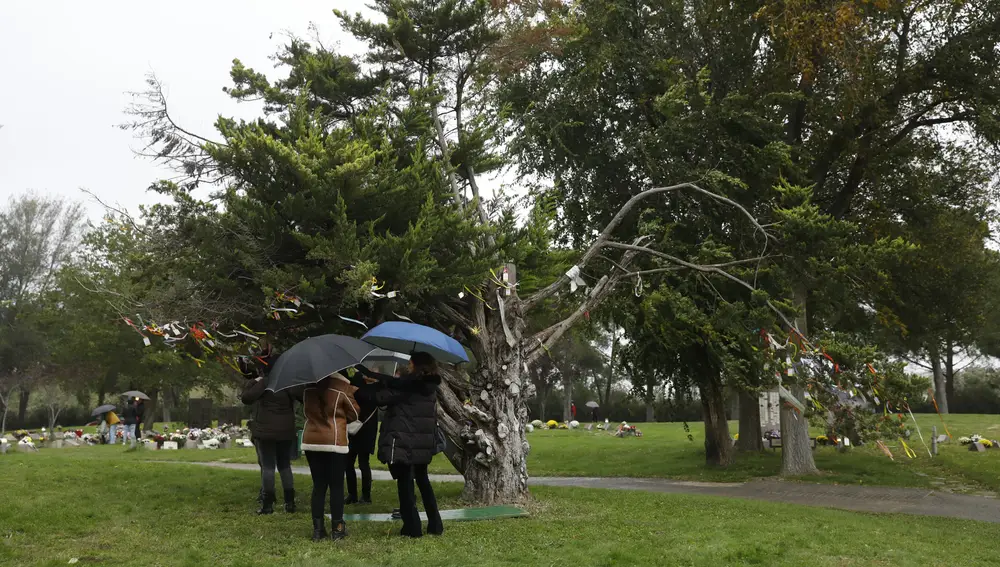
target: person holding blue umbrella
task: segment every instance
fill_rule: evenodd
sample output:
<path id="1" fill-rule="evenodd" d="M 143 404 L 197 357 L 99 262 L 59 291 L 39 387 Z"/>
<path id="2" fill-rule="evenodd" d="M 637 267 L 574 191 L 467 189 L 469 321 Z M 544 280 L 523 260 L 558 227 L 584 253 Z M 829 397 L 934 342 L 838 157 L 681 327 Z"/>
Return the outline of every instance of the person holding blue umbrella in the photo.
<path id="1" fill-rule="evenodd" d="M 417 538 L 422 536 L 422 527 L 416 506 L 414 484 L 419 488 L 428 519 L 427 532 L 433 535 L 442 535 L 443 525 L 428 474 L 428 465 L 439 449 L 437 438 L 437 390 L 442 380 L 438 371 L 438 360 L 454 364 L 469 362 L 464 347 L 454 339 L 434 329 L 410 323 L 388 322 L 375 327 L 361 339 L 385 350 L 410 354 L 409 369 L 400 379 L 375 373 L 360 365 L 356 367 L 360 374 L 379 380 L 375 385 L 354 381 L 359 388 L 355 395 L 358 400 L 369 400 L 386 409 L 378 445 L 378 459 L 388 465 L 396 484 L 403 527 L 399 535 Z"/>
<path id="2" fill-rule="evenodd" d="M 389 467 L 392 477 L 396 480 L 400 514 L 403 524 L 400 535 L 416 538 L 422 537 L 422 526 L 416 506 L 415 483 L 420 492 L 428 520 L 427 533 L 440 536 L 443 532 L 443 525 L 428 474 L 428 467 L 436 451 L 436 419 L 437 389 L 441 382 L 434 357 L 424 352 L 416 352 L 411 355 L 408 372 L 398 379 L 375 373 L 360 365 L 356 367 L 359 373 L 378 380 L 373 384 L 357 381 L 357 376 L 353 382 L 358 388 L 354 397 L 361 403 L 370 403 L 386 408 L 378 444 L 378 459 Z"/>

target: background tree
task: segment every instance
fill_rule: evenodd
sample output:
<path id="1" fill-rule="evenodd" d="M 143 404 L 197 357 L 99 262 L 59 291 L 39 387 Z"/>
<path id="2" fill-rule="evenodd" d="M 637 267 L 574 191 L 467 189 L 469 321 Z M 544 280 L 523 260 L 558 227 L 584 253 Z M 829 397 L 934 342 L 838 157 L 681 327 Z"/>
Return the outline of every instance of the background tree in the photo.
<path id="1" fill-rule="evenodd" d="M 19 390 L 18 423 L 23 423 L 31 391 L 26 370 L 36 362 L 35 357 L 44 351 L 43 338 L 31 325 L 32 320 L 27 314 L 39 297 L 54 288 L 56 271 L 70 260 L 78 244 L 86 225 L 81 205 L 30 193 L 10 198 L 5 208 L 0 209 L 0 380 L 8 385 L 6 395 L 0 394 L 0 400 L 6 417 L 14 385 Z"/>

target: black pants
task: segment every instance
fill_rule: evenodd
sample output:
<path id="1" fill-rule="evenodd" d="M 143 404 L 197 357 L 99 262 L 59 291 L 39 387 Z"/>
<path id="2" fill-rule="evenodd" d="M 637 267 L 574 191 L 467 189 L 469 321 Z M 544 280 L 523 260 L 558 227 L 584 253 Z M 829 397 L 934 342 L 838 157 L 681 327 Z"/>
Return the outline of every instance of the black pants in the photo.
<path id="1" fill-rule="evenodd" d="M 258 461 L 261 471 L 261 481 L 262 491 L 266 493 L 275 493 L 275 469 L 280 474 L 283 491 L 291 491 L 294 487 L 290 459 L 293 442 L 288 440 L 278 441 L 257 439 L 255 447 L 257 451 Z"/>
<path id="2" fill-rule="evenodd" d="M 347 492 L 350 497 L 355 500 L 358 498 L 357 477 L 354 466 L 356 460 L 361 473 L 362 495 L 363 500 L 371 500 L 372 474 L 370 463 L 370 454 L 367 450 L 359 453 L 352 449 L 348 454 L 345 472 L 346 476 Z"/>
<path id="3" fill-rule="evenodd" d="M 305 451 L 313 483 L 311 503 L 312 518 L 324 518 L 324 509 L 327 490 L 329 490 L 331 514 L 333 525 L 343 521 L 344 503 L 344 473 L 346 462 L 346 454 L 335 453 L 331 452 Z"/>
<path id="4" fill-rule="evenodd" d="M 389 469 L 397 483 L 397 492 L 399 500 L 400 512 L 403 522 L 403 534 L 413 537 L 420 537 L 422 533 L 421 521 L 416 506 L 414 483 L 420 491 L 424 508 L 428 518 L 427 533 L 440 535 L 443 531 L 443 525 L 433 490 L 429 480 L 427 464 L 416 465 L 398 464 L 392 464 Z"/>

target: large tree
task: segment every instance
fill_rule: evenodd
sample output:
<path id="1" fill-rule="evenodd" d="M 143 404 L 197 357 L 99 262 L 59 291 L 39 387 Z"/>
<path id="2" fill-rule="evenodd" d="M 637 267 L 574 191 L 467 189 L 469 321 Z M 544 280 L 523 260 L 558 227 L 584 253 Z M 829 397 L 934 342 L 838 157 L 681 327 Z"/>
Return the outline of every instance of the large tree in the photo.
<path id="1" fill-rule="evenodd" d="M 957 3 L 946 0 L 907 2 L 824 1 L 676 2 L 616 1 L 545 5 L 547 12 L 529 31 L 558 30 L 557 39 L 532 51 L 526 63 L 515 69 L 504 93 L 515 117 L 514 144 L 526 172 L 552 177 L 559 183 L 564 224 L 574 237 L 586 239 L 591 224 L 610 217 L 636 192 L 671 178 L 703 178 L 711 189 L 731 195 L 765 221 L 796 223 L 798 231 L 819 220 L 840 234 L 846 252 L 854 246 L 888 244 L 875 228 L 918 196 L 906 178 L 936 166 L 939 157 L 986 152 L 993 156 L 1000 83 L 995 47 L 1000 39 L 1000 3 L 994 0 Z M 862 255 L 822 255 L 808 249 L 787 265 L 779 260 L 770 292 L 793 300 L 799 330 L 861 326 L 866 312 L 858 305 L 872 296 L 885 275 Z M 814 472 L 805 421 L 786 409 L 783 472 L 792 475 Z M 798 209 L 805 217 L 781 216 L 778 196 L 773 191 L 783 177 L 802 187 L 813 186 L 812 210 Z M 717 220 L 731 247 L 754 243 L 752 226 L 738 235 L 724 219 Z M 828 273 L 849 277 L 850 286 L 828 285 Z M 657 213 L 674 222 L 676 211 L 663 206 Z M 853 273 L 858 270 L 871 277 L 861 282 Z M 801 399 L 802 391 L 793 386 L 790 392 Z M 816 247 L 815 239 L 800 244 Z"/>

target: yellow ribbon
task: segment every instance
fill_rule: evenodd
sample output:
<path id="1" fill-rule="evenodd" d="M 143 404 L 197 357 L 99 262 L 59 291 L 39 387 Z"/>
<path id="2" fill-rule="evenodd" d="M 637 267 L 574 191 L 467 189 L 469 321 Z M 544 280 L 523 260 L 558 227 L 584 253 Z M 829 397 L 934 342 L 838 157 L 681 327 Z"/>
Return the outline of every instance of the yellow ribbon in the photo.
<path id="1" fill-rule="evenodd" d="M 904 440 L 900 437 L 899 439 L 901 443 L 907 457 L 913 459 L 917 457 L 916 453 L 910 448 Z"/>

